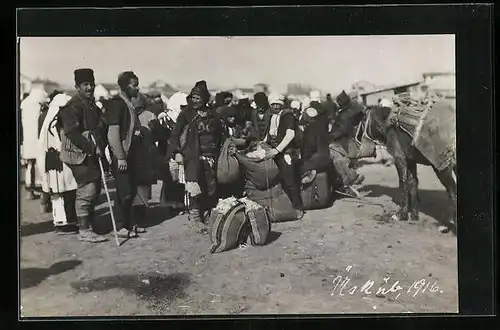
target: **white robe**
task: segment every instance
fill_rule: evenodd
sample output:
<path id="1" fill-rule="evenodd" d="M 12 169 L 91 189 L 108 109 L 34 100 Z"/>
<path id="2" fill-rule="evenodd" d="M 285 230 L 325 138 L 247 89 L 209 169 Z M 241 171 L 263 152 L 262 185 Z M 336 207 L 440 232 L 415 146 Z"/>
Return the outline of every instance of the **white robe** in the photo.
<path id="1" fill-rule="evenodd" d="M 77 183 L 73 175 L 71 170 L 67 165 L 63 163 L 63 171 L 59 172 L 52 170 L 46 172 L 45 167 L 45 161 L 46 153 L 51 147 L 60 152 L 61 148 L 61 142 L 53 120 L 57 114 L 60 107 L 66 104 L 71 98 L 71 97 L 65 94 L 58 94 L 50 104 L 48 112 L 42 126 L 39 139 L 37 145 L 38 152 L 36 161 L 38 172 L 42 179 L 42 191 L 55 194 L 77 189 Z"/>
<path id="2" fill-rule="evenodd" d="M 38 120 L 40 115 L 41 105 L 48 96 L 44 90 L 37 89 L 32 91 L 26 99 L 22 101 L 20 108 L 21 108 L 21 120 L 23 135 L 21 154 L 22 159 L 36 159 L 38 155 Z"/>

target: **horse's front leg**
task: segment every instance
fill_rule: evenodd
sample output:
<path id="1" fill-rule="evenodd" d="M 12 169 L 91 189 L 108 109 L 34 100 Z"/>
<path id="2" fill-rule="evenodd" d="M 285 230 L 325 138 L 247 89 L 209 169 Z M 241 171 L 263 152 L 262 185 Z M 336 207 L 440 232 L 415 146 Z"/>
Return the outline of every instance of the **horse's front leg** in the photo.
<path id="1" fill-rule="evenodd" d="M 389 129 L 387 133 L 387 146 L 391 153 L 394 158 L 394 163 L 397 170 L 399 181 L 399 187 L 401 196 L 399 204 L 399 209 L 393 217 L 397 220 L 408 220 L 408 207 L 409 201 L 408 176 L 407 161 L 406 156 L 400 145 L 397 134 L 395 130 Z"/>
<path id="2" fill-rule="evenodd" d="M 456 220 L 457 222 L 457 185 L 456 180 L 454 176 L 453 169 L 451 166 L 441 171 L 436 170 L 438 169 L 433 168 L 438 178 L 445 188 L 447 192 L 449 199 L 449 214 L 448 219 L 449 223 L 455 226 L 457 225 Z"/>
<path id="3" fill-rule="evenodd" d="M 418 184 L 417 167 L 417 162 L 411 159 L 407 159 L 407 181 L 409 192 L 408 196 L 409 200 L 410 220 L 417 221 L 419 220 L 419 213 L 420 207 L 418 195 Z"/>

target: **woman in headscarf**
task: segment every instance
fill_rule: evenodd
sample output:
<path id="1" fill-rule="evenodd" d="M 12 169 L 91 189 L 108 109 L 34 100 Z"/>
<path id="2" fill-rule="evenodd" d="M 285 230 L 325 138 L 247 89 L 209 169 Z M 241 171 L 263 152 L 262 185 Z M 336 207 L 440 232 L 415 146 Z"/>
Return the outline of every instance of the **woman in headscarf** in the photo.
<path id="1" fill-rule="evenodd" d="M 78 234 L 78 229 L 77 218 L 75 206 L 77 183 L 70 168 L 60 160 L 61 142 L 58 129 L 56 128 L 57 115 L 61 107 L 67 104 L 71 97 L 65 94 L 60 93 L 53 97 L 41 128 L 38 144 L 39 153 L 36 161 L 38 170 L 41 177 L 42 191 L 50 196 L 55 232 L 63 234 Z"/>
<path id="2" fill-rule="evenodd" d="M 205 212 L 215 206 L 217 202 L 217 186 L 215 169 L 222 144 L 226 136 L 221 116 L 207 107 L 210 95 L 205 81 L 200 81 L 195 84 L 188 97 L 188 107 L 179 114 L 170 142 L 167 159 L 173 156 L 177 163 L 184 165 L 185 172 L 186 190 L 189 196 L 189 221 L 198 231 L 205 232 L 206 228 L 204 224 Z"/>
<path id="3" fill-rule="evenodd" d="M 38 148 L 39 126 L 38 120 L 41 114 L 41 106 L 47 102 L 47 93 L 41 89 L 34 89 L 26 99 L 21 102 L 21 120 L 23 136 L 22 135 L 21 157 L 27 162 L 27 166 L 25 180 L 26 189 L 28 193 L 27 198 L 32 199 L 38 198 L 37 197 L 34 192 L 37 185 L 40 185 L 40 179 L 37 173 L 35 165 L 39 150 Z"/>

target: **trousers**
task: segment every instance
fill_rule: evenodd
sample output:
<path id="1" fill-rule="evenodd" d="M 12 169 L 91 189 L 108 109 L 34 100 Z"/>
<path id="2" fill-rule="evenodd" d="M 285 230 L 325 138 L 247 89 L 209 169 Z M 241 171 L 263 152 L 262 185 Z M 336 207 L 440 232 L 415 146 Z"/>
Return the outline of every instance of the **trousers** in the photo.
<path id="1" fill-rule="evenodd" d="M 301 197 L 300 182 L 300 176 L 296 157 L 292 155 L 287 153 L 277 155 L 274 159 L 276 164 L 279 170 L 280 177 L 283 189 L 289 198 L 294 208 L 298 210 L 303 210 L 303 202 Z"/>
<path id="2" fill-rule="evenodd" d="M 92 217 L 94 213 L 95 207 L 97 205 L 101 190 L 101 181 L 93 181 L 86 183 L 78 183 L 76 191 L 75 208 L 77 217 Z"/>
<path id="3" fill-rule="evenodd" d="M 342 182 L 344 186 L 348 186 L 352 184 L 356 178 L 357 174 L 355 170 L 349 167 L 351 161 L 347 158 L 347 154 L 344 149 L 340 146 L 334 144 L 330 144 L 329 148 L 330 154 L 330 158 L 337 173 L 341 178 Z"/>

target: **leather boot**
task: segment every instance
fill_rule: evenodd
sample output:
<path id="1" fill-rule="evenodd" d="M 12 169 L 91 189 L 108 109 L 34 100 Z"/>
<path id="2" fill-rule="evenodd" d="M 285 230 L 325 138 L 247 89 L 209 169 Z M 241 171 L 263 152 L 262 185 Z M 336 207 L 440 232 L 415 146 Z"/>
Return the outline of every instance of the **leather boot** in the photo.
<path id="1" fill-rule="evenodd" d="M 137 233 L 146 233 L 145 224 L 147 220 L 147 207 L 143 205 L 138 205 L 140 206 L 133 206 L 132 211 L 132 216 L 134 217 L 134 221 L 133 230 Z"/>
<path id="2" fill-rule="evenodd" d="M 93 232 L 90 228 L 90 217 L 88 216 L 84 216 L 82 217 L 78 217 L 79 231 L 79 240 L 92 243 L 96 243 L 103 242 L 108 240 L 106 237 L 99 235 Z"/>

